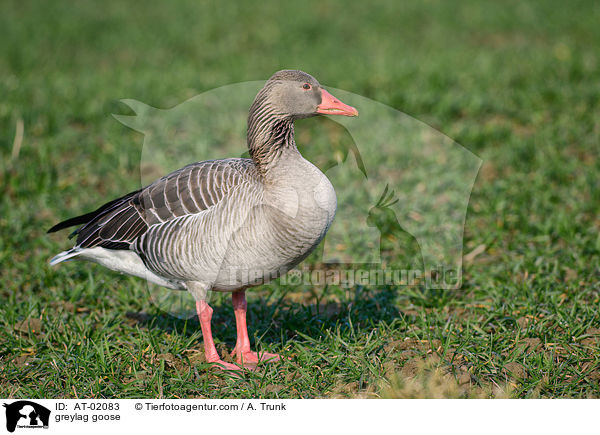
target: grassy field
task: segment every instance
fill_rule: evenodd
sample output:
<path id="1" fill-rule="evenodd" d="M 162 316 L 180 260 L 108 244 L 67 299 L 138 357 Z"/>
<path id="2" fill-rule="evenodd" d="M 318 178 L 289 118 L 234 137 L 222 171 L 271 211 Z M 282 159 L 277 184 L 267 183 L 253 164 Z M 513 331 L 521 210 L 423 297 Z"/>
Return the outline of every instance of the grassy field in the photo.
<path id="1" fill-rule="evenodd" d="M 37 2 L 5 0 L 0 9 L 0 397 L 127 398 L 131 397 L 290 398 L 339 397 L 600 397 L 600 162 L 600 4 L 596 2 L 442 2 L 296 2 L 283 5 L 274 1 L 238 6 L 195 1 L 175 2 Z M 202 345 L 198 322 L 168 316 L 151 302 L 145 283 L 89 264 L 69 263 L 51 269 L 47 259 L 70 246 L 63 233 L 48 236 L 44 232 L 57 221 L 92 209 L 117 196 L 139 188 L 142 135 L 116 122 L 110 113 L 132 114 L 119 100 L 129 97 L 165 109 L 200 93 L 229 83 L 265 79 L 281 68 L 298 68 L 314 74 L 322 83 L 374 99 L 425 122 L 469 149 L 483 160 L 467 212 L 464 277 L 460 290 L 436 291 L 415 287 L 358 286 L 350 289 L 282 286 L 279 281 L 249 293 L 250 333 L 257 348 L 286 354 L 292 359 L 234 378 L 209 370 L 201 355 Z M 213 331 L 221 351 L 231 350 L 236 340 L 229 297 L 214 297 Z M 403 237 L 389 237 L 384 246 L 396 265 L 413 264 L 415 252 L 402 244 Z M 326 140 L 319 140 L 315 154 L 331 153 Z"/>

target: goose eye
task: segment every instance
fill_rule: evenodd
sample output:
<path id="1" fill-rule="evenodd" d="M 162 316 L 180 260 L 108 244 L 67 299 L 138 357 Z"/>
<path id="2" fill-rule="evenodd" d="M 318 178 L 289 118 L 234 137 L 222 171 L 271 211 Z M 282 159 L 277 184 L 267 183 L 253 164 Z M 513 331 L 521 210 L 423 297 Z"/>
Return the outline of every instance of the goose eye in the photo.
<path id="1" fill-rule="evenodd" d="M 302 86 L 304 90 L 308 90 L 311 89 L 311 85 L 307 83 L 306 83 Z"/>

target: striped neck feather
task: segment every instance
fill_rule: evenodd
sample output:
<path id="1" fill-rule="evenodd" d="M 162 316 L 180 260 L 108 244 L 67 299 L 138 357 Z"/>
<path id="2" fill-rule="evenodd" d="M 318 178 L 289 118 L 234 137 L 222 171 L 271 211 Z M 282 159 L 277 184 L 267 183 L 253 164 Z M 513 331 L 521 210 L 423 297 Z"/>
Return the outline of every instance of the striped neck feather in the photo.
<path id="1" fill-rule="evenodd" d="M 271 167 L 275 166 L 284 149 L 292 147 L 296 148 L 294 137 L 294 131 L 293 120 L 289 114 L 278 113 L 267 98 L 267 93 L 264 88 L 257 96 L 250 109 L 248 120 L 247 142 L 250 155 L 257 167 L 261 175 L 265 175 Z"/>

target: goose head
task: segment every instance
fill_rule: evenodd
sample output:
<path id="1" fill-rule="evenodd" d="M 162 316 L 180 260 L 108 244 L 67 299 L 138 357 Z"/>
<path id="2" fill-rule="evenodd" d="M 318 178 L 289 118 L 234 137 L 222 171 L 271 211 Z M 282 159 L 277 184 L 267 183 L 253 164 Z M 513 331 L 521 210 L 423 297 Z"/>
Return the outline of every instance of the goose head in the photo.
<path id="1" fill-rule="evenodd" d="M 295 70 L 284 70 L 276 73 L 270 78 L 256 96 L 249 112 L 248 119 L 247 139 L 250 156 L 259 169 L 259 173 L 266 174 L 270 167 L 275 167 L 283 149 L 296 149 L 294 138 L 294 130 L 293 125 L 295 120 L 324 114 L 350 116 L 358 116 L 358 112 L 355 108 L 341 102 L 325 90 L 314 77 L 304 72 Z"/>
<path id="2" fill-rule="evenodd" d="M 263 104 L 269 105 L 277 115 L 292 120 L 306 118 L 323 114 L 350 116 L 358 116 L 358 112 L 354 107 L 344 104 L 324 89 L 316 79 L 303 71 L 293 70 L 282 70 L 274 74 L 268 81 L 257 97 L 257 99 L 263 100 Z"/>

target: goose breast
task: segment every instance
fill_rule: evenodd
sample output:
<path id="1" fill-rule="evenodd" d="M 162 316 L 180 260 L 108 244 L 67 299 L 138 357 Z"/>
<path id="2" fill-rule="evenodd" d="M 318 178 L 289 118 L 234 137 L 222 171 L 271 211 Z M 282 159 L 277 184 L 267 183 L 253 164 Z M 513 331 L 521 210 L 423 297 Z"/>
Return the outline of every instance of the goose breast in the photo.
<path id="1" fill-rule="evenodd" d="M 337 205 L 335 191 L 326 176 L 308 161 L 302 159 L 291 164 L 289 170 L 279 173 L 275 182 L 265 182 L 262 190 L 250 207 L 247 203 L 238 203 L 239 196 L 230 201 L 225 201 L 213 210 L 217 215 L 234 217 L 218 231 L 220 236 L 211 240 L 212 249 L 219 253 L 210 257 L 223 259 L 216 269 L 214 264 L 206 264 L 206 272 L 217 270 L 212 289 L 225 291 L 259 284 L 275 278 L 286 272 L 298 264 L 312 252 L 325 235 L 334 218 Z M 207 245 L 206 241 L 195 244 L 198 246 Z M 207 258 L 203 255 L 199 258 Z"/>

